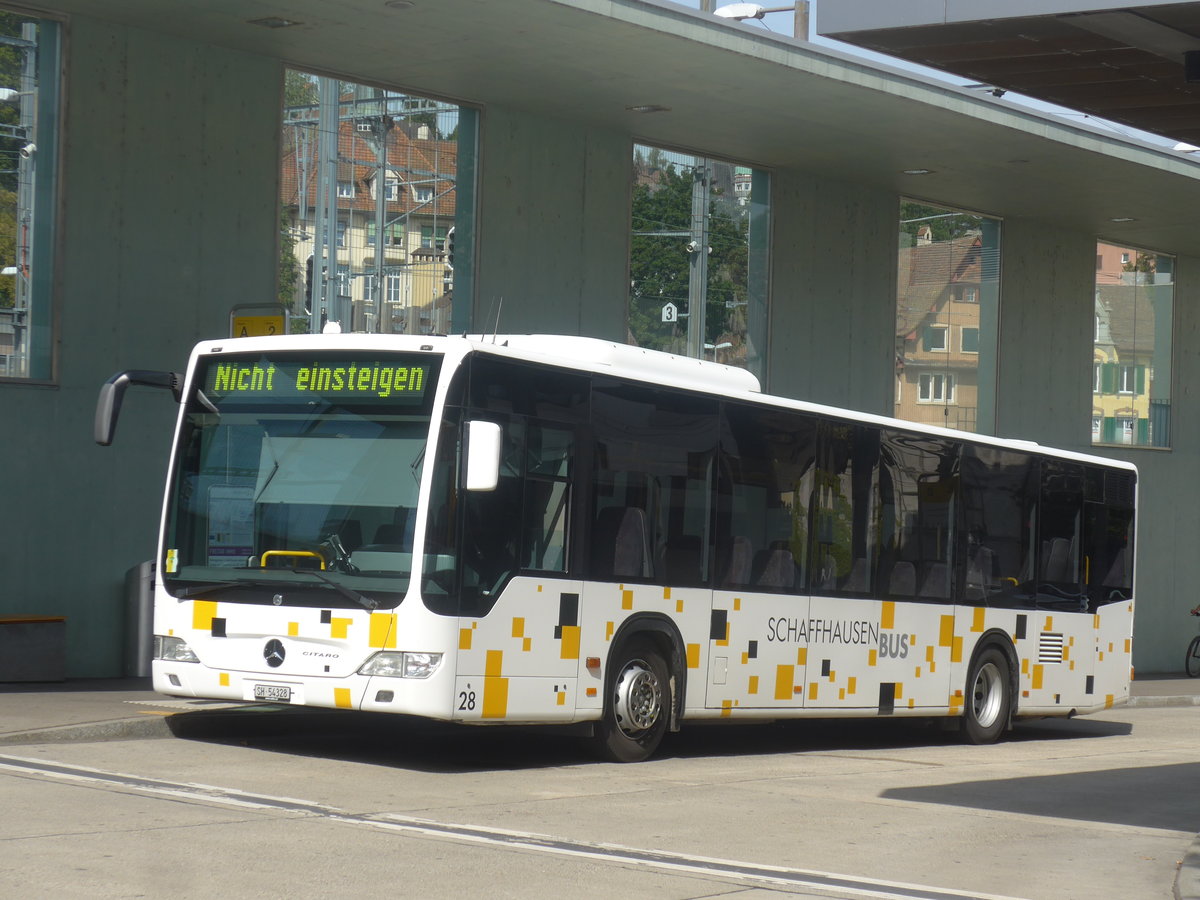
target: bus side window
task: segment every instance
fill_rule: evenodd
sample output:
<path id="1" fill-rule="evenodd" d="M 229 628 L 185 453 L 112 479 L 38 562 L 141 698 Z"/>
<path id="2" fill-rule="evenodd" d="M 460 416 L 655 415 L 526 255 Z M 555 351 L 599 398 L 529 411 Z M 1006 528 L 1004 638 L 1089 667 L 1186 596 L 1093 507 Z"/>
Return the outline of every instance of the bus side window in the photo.
<path id="1" fill-rule="evenodd" d="M 966 561 L 966 581 L 965 602 L 978 605 L 1026 606 L 1032 601 L 1034 560 L 1034 527 L 1036 523 L 1037 467 L 1035 460 L 1025 454 L 993 447 L 967 445 L 962 460 L 963 531 L 958 542 Z"/>
<path id="2" fill-rule="evenodd" d="M 706 585 L 712 568 L 711 509 L 715 468 L 717 405 L 715 399 L 620 382 L 596 380 L 591 404 L 595 446 L 594 493 L 591 517 L 594 534 L 589 546 L 591 577 L 604 581 L 613 577 L 609 558 L 617 547 L 635 550 L 643 556 L 640 579 L 681 587 Z M 625 524 L 612 539 L 604 529 L 617 514 L 604 512 L 610 508 L 634 510 L 645 538 L 633 533 L 637 525 Z"/>
<path id="3" fill-rule="evenodd" d="M 955 541 L 959 495 L 960 444 L 943 439 L 891 431 L 884 431 L 880 485 L 883 498 L 881 566 L 889 575 L 887 583 L 880 586 L 887 595 L 936 602 L 949 602 L 956 597 L 956 578 Z"/>
<path id="4" fill-rule="evenodd" d="M 1084 511 L 1085 576 L 1090 608 L 1093 612 L 1100 605 L 1132 599 L 1134 492 L 1135 478 L 1132 473 L 1107 471 L 1089 467 L 1086 472 L 1086 489 Z"/>
<path id="5" fill-rule="evenodd" d="M 723 589 L 751 588 L 762 591 L 790 593 L 804 590 L 808 569 L 809 521 L 816 461 L 816 423 L 810 416 L 792 411 L 760 409 L 727 402 L 722 408 L 721 457 L 718 504 L 716 588 Z"/>
<path id="6" fill-rule="evenodd" d="M 879 527 L 881 520 L 879 481 L 880 435 L 878 428 L 834 420 L 822 423 L 819 442 L 819 458 L 815 487 L 813 543 L 814 575 L 811 586 L 814 593 L 872 597 L 879 552 Z"/>
<path id="7" fill-rule="evenodd" d="M 1044 458 L 1041 462 L 1041 486 L 1038 528 L 1039 556 L 1036 600 L 1037 606 L 1070 611 L 1083 611 L 1087 609 L 1087 599 L 1083 591 L 1083 568 L 1082 525 L 1084 489 L 1084 470 L 1082 465 Z"/>

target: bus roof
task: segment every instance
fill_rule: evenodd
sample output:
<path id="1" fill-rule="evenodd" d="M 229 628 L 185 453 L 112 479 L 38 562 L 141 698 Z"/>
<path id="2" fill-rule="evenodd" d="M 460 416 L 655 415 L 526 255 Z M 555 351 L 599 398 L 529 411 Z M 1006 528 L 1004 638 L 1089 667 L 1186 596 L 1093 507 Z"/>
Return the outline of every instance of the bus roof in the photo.
<path id="1" fill-rule="evenodd" d="M 732 366 L 589 337 L 540 334 L 478 335 L 464 336 L 481 350 L 521 356 L 528 359 L 538 359 L 596 372 L 609 371 L 637 379 L 687 388 L 709 391 L 762 392 L 758 378 L 747 370 Z"/>

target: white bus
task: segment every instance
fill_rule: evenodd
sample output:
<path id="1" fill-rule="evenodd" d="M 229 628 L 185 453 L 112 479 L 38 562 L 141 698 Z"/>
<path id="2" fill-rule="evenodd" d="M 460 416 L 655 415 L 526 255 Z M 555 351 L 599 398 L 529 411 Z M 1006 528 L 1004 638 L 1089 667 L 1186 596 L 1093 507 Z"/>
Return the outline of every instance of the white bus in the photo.
<path id="1" fill-rule="evenodd" d="M 110 443 L 124 388 L 133 383 L 172 387 L 181 404 L 163 511 L 155 587 L 153 687 L 167 695 L 402 713 L 461 723 L 590 723 L 601 754 L 620 762 L 644 759 L 685 720 L 853 716 L 959 717 L 966 740 L 995 741 L 1018 716 L 1070 716 L 1125 703 L 1130 687 L 1136 469 L 1121 462 L 764 396 L 753 376 L 742 370 L 591 339 L 559 336 L 418 337 L 346 334 L 211 340 L 195 348 L 186 375 L 126 371 L 104 385 L 97 410 L 97 441 Z"/>

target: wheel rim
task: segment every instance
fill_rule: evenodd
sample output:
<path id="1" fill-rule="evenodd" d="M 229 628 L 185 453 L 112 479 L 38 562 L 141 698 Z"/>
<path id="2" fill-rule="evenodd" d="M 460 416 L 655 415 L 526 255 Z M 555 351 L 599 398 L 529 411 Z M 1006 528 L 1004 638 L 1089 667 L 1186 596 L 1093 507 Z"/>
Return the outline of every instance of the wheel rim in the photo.
<path id="1" fill-rule="evenodd" d="M 992 726 L 1000 717 L 1003 695 L 1003 685 L 1000 670 L 993 662 L 986 662 L 977 670 L 972 691 L 972 713 L 975 720 L 984 728 Z"/>
<path id="2" fill-rule="evenodd" d="M 614 709 L 618 726 L 628 736 L 637 736 L 652 728 L 659 719 L 662 707 L 661 685 L 658 678 L 645 662 L 639 659 L 631 661 L 621 673 L 615 686 Z"/>

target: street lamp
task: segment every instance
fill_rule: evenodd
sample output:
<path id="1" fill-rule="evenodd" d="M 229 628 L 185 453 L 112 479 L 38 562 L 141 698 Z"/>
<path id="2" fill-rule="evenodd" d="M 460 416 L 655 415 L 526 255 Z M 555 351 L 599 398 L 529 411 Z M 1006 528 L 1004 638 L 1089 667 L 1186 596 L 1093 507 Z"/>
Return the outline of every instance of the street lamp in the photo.
<path id="1" fill-rule="evenodd" d="M 808 41 L 809 31 L 809 0 L 799 0 L 795 4 L 779 7 L 764 7 L 755 3 L 741 2 L 724 5 L 714 10 L 715 16 L 742 21 L 748 19 L 762 20 L 768 14 L 793 11 L 795 15 L 793 31 L 793 37 Z"/>

